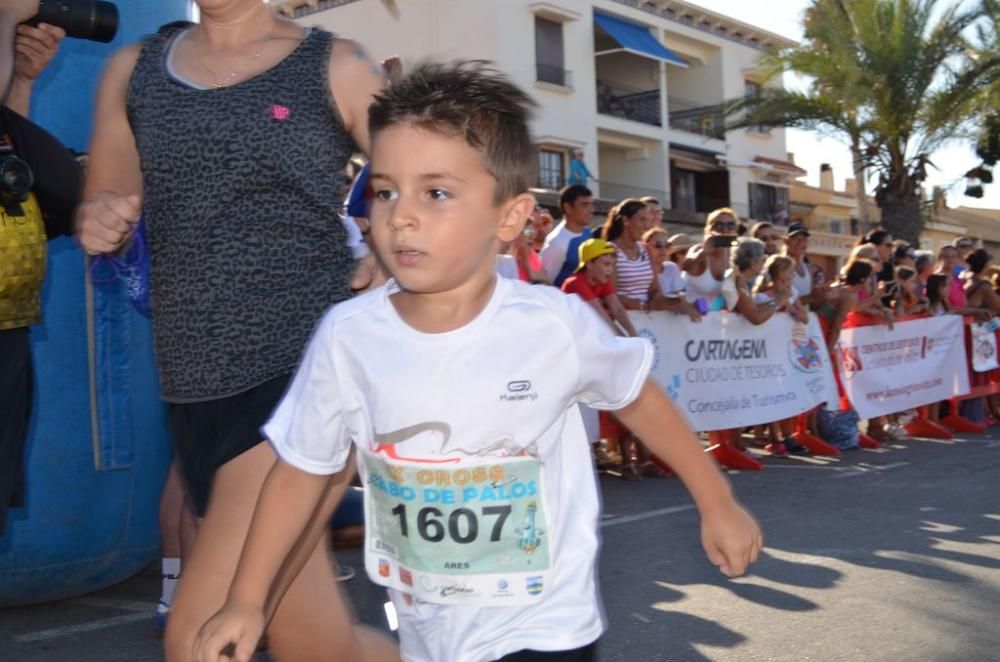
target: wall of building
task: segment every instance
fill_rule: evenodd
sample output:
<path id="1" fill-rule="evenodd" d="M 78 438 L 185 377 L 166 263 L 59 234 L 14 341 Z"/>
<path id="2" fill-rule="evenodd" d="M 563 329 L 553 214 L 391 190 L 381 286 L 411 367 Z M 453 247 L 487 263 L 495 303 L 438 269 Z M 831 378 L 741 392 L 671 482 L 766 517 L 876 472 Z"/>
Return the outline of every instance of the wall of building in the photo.
<path id="1" fill-rule="evenodd" d="M 599 152 L 599 163 L 602 181 L 600 188 L 602 197 L 616 200 L 625 197 L 638 197 L 649 195 L 660 198 L 666 198 L 668 188 L 663 176 L 667 169 L 663 143 L 649 141 L 639 150 L 630 150 L 602 146 Z"/>
<path id="2" fill-rule="evenodd" d="M 712 48 L 705 54 L 709 56 L 703 63 L 692 62 L 690 67 L 686 69 L 678 66 L 667 66 L 667 92 L 668 98 L 692 104 L 696 106 L 707 106 L 718 105 L 724 101 L 724 91 L 722 83 L 722 71 L 723 59 L 720 48 Z"/>
<path id="3" fill-rule="evenodd" d="M 356 2 L 301 17 L 296 21 L 305 26 L 318 26 L 361 43 L 376 60 L 381 60 L 394 55 L 400 56 L 408 64 L 427 58 L 445 59 L 466 58 L 496 59 L 497 31 L 495 27 L 494 3 L 465 3 L 454 0 L 409 0 L 398 4 L 400 15 L 396 20 L 377 2 Z"/>
<path id="4" fill-rule="evenodd" d="M 653 59 L 623 52 L 595 56 L 596 75 L 599 80 L 626 87 L 633 91 L 646 91 L 660 89 L 659 62 Z"/>

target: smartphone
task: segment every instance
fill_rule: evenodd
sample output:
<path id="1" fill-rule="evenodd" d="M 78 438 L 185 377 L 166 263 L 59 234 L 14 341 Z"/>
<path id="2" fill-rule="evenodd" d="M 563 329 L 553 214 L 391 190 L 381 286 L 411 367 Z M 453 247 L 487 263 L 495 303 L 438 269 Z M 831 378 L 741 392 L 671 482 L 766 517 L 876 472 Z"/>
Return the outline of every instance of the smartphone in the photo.
<path id="1" fill-rule="evenodd" d="M 736 243 L 736 238 L 728 235 L 715 235 L 711 237 L 711 245 L 716 248 L 728 248 L 732 246 Z"/>

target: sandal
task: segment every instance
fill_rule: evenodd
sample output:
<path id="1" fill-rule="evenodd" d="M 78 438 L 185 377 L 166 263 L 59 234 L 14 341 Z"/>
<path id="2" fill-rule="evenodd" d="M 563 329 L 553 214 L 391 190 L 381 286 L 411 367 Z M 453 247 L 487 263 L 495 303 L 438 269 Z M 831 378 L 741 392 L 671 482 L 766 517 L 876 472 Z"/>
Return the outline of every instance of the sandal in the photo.
<path id="1" fill-rule="evenodd" d="M 621 476 L 624 480 L 631 481 L 638 481 L 642 479 L 642 475 L 636 463 L 634 462 L 629 462 L 621 467 Z"/>
<path id="2" fill-rule="evenodd" d="M 600 447 L 595 447 L 593 453 L 596 466 L 599 471 L 603 471 L 613 467 L 617 464 L 616 463 L 606 450 Z"/>
<path id="3" fill-rule="evenodd" d="M 641 463 L 638 467 L 638 470 L 641 476 L 646 477 L 665 478 L 670 475 L 652 460 Z"/>

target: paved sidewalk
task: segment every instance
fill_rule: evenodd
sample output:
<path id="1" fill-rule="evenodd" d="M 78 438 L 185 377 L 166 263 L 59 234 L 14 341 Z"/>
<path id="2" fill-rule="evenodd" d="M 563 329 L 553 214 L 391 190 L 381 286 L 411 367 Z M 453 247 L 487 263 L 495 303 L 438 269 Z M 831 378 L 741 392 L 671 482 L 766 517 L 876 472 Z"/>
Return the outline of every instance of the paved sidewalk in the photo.
<path id="1" fill-rule="evenodd" d="M 835 459 L 811 458 L 765 459 L 765 471 L 731 474 L 736 491 L 761 521 L 767 540 L 767 551 L 750 576 L 729 582 L 710 566 L 699 548 L 697 515 L 677 479 L 648 479 L 636 484 L 603 477 L 605 508 L 601 579 L 610 625 L 599 656 L 606 662 L 715 660 L 724 661 L 902 661 L 969 662 L 1000 661 L 1000 440 L 996 427 L 985 436 L 949 442 L 919 440 L 895 443 L 880 451 L 856 451 Z M 8 662 L 161 660 L 160 643 L 152 637 L 151 616 L 159 588 L 158 574 L 152 568 L 127 582 L 87 597 L 28 608 L 0 610 L 0 660 Z M 383 593 L 362 576 L 346 584 L 362 620 L 385 628 Z M 341 560 L 362 569 L 358 550 L 343 552 Z"/>

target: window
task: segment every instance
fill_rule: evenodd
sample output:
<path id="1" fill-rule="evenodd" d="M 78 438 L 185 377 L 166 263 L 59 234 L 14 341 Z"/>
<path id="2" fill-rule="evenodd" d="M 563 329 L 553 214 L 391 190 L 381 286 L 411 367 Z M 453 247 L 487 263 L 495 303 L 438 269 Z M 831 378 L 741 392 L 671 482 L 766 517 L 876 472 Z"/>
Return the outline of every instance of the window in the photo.
<path id="1" fill-rule="evenodd" d="M 693 212 L 697 211 L 696 186 L 696 178 L 694 172 L 689 171 L 678 168 L 672 168 L 672 184 L 671 188 L 672 200 L 672 207 L 682 211 Z"/>
<path id="2" fill-rule="evenodd" d="M 757 82 L 752 80 L 745 80 L 744 87 L 744 97 L 748 99 L 757 99 L 761 97 L 762 91 L 761 85 Z M 747 130 L 762 133 L 766 133 L 770 132 L 770 128 L 762 125 L 757 125 L 748 127 Z"/>
<path id="3" fill-rule="evenodd" d="M 562 188 L 564 184 L 565 162 L 565 152 L 553 149 L 543 148 L 539 150 L 539 186 L 542 188 L 556 190 Z"/>
<path id="4" fill-rule="evenodd" d="M 749 195 L 751 210 L 751 217 L 758 221 L 767 221 L 779 225 L 787 225 L 789 221 L 788 208 L 788 189 L 761 184 L 750 183 L 749 188 Z"/>
<path id="5" fill-rule="evenodd" d="M 539 16 L 535 16 L 536 80 L 557 85 L 568 86 L 568 76 L 564 66 L 563 27 L 561 23 Z"/>

